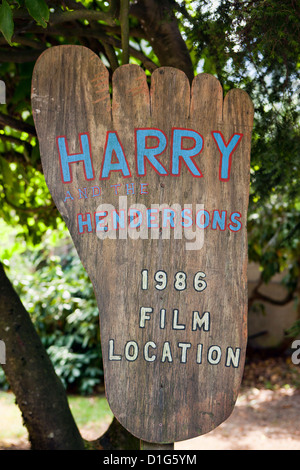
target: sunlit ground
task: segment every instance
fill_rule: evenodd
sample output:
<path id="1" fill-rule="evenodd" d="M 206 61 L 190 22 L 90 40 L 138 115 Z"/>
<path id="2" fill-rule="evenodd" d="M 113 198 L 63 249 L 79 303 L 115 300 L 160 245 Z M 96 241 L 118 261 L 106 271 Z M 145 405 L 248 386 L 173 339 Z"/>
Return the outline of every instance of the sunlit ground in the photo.
<path id="1" fill-rule="evenodd" d="M 184 450 L 300 450 L 300 430 L 299 426 L 300 406 L 300 365 L 294 366 L 289 359 L 279 358 L 262 361 L 255 361 L 246 366 L 242 387 L 235 407 L 230 417 L 216 429 L 205 435 L 186 441 L 175 444 L 175 449 Z M 108 427 L 112 419 L 112 415 L 104 395 L 91 397 L 70 396 L 69 401 L 72 412 L 83 437 L 88 440 L 92 440 L 101 436 Z M 0 392 L 0 449 L 18 449 L 29 448 L 26 430 L 22 424 L 21 414 L 15 402 L 14 394 L 7 392 Z"/>
<path id="2" fill-rule="evenodd" d="M 90 440 L 98 437 L 104 433 L 111 422 L 113 417 L 106 400 L 104 396 L 90 397 L 71 396 L 69 399 L 70 407 L 75 420 L 84 438 Z M 19 409 L 15 402 L 15 398 L 13 394 L 9 392 L 0 392 L 0 449 L 5 447 L 16 446 L 23 447 L 28 446 L 27 431 L 22 422 L 22 417 Z"/>

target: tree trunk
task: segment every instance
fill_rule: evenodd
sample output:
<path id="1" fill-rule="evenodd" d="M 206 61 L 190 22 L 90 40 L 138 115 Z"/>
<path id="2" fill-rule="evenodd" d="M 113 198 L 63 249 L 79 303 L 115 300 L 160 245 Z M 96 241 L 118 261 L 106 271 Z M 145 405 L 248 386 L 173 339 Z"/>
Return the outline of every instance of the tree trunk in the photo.
<path id="1" fill-rule="evenodd" d="M 114 418 L 110 426 L 106 432 L 99 438 L 95 440 L 90 442 L 90 448 L 96 450 L 138 450 L 140 446 L 140 440 L 131 434 Z"/>
<path id="2" fill-rule="evenodd" d="M 79 432 L 69 408 L 65 390 L 61 382 L 55 373 L 53 366 L 30 319 L 29 315 L 22 304 L 5 273 L 3 267 L 0 262 L 0 339 L 5 342 L 6 350 L 6 363 L 3 367 L 8 381 L 15 396 L 29 434 L 32 449 L 39 450 L 79 450 L 84 449 L 84 442 Z"/>
<path id="3" fill-rule="evenodd" d="M 180 69 L 185 73 L 191 82 L 194 76 L 193 68 L 191 58 L 187 46 L 180 33 L 177 21 L 172 9 L 174 2 L 171 0 L 139 0 L 132 4 L 130 10 L 130 14 L 138 18 L 144 31 L 146 36 L 159 60 L 161 66 L 168 66 Z"/>

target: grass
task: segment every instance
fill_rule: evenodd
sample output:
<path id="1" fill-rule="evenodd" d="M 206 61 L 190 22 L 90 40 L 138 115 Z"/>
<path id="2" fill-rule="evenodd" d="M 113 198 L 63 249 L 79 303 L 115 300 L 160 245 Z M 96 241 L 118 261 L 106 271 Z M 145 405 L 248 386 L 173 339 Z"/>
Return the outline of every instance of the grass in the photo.
<path id="1" fill-rule="evenodd" d="M 70 407 L 75 420 L 84 437 L 93 439 L 99 437 L 106 429 L 112 420 L 113 416 L 106 399 L 104 396 L 81 397 L 82 396 L 69 396 L 68 398 Z"/>
<path id="2" fill-rule="evenodd" d="M 19 409 L 15 403 L 15 398 L 13 394 L 6 392 L 0 392 L 0 441 L 5 442 L 9 441 L 10 442 L 16 441 L 22 438 L 27 438 L 27 432 L 22 423 L 22 419 L 21 414 Z"/>
<path id="3" fill-rule="evenodd" d="M 68 398 L 70 407 L 75 420 L 84 438 L 89 439 L 93 439 L 100 436 L 106 429 L 109 425 L 113 416 L 109 408 L 106 398 L 103 396 L 81 397 L 83 396 L 69 396 Z M 18 407 L 15 403 L 15 398 L 13 394 L 8 392 L 0 391 L 0 448 L 2 444 L 5 446 L 27 440 L 27 429 L 23 426 L 21 413 Z"/>

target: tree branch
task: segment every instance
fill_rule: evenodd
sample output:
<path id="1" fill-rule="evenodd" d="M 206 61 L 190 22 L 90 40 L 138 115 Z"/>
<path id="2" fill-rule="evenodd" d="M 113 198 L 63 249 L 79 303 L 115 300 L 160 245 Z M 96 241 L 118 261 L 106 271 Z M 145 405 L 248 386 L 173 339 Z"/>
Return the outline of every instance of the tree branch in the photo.
<path id="1" fill-rule="evenodd" d="M 65 37 L 92 37 L 97 39 L 104 44 L 109 44 L 114 47 L 122 49 L 122 45 L 121 40 L 113 36 L 108 35 L 104 33 L 98 28 L 91 28 L 87 29 L 78 25 L 76 26 L 68 27 L 66 26 L 62 29 L 58 29 L 54 27 L 47 28 L 47 35 L 62 35 Z M 157 65 L 140 51 L 137 50 L 131 46 L 129 46 L 129 54 L 137 59 L 141 61 L 141 62 L 145 68 L 152 72 L 157 68 Z M 35 34 L 44 34 L 41 27 L 32 27 L 28 32 Z"/>
<path id="2" fill-rule="evenodd" d="M 7 126 L 22 132 L 25 132 L 34 137 L 36 137 L 37 136 L 36 131 L 34 126 L 23 121 L 14 118 L 9 116 L 2 113 L 0 113 L 0 125 L 3 126 Z"/>
<path id="3" fill-rule="evenodd" d="M 138 0 L 130 7 L 130 13 L 139 20 L 147 38 L 159 60 L 161 66 L 169 66 L 177 68 L 184 71 L 191 83 L 194 77 L 194 73 L 191 58 L 187 46 L 180 33 L 177 20 L 173 12 L 173 2 L 170 0 Z"/>
<path id="4" fill-rule="evenodd" d="M 140 440 L 127 431 L 117 420 L 115 416 L 112 422 L 108 429 L 100 438 L 90 442 L 90 447 L 96 450 L 138 450 L 139 448 Z"/>
<path id="5" fill-rule="evenodd" d="M 4 142 L 9 142 L 18 146 L 23 146 L 23 151 L 21 155 L 20 152 L 12 152 L 18 154 L 22 156 L 21 160 L 19 157 L 18 161 L 22 160 L 23 161 L 25 165 L 30 165 L 30 161 L 29 154 L 32 150 L 32 146 L 28 141 L 22 140 L 13 136 L 4 134 L 0 134 L 0 142 L 1 140 Z M 5 158 L 7 159 L 6 157 L 7 151 L 5 151 Z"/>
<path id="6" fill-rule="evenodd" d="M 7 204 L 14 209 L 18 211 L 29 213 L 37 213 L 41 211 L 44 211 L 51 210 L 51 211 L 57 207 L 54 204 L 45 206 L 33 207 L 19 206 L 10 201 L 4 193 L 2 196 L 2 198 Z"/>
<path id="7" fill-rule="evenodd" d="M 0 336 L 6 346 L 6 364 L 2 366 L 22 414 L 24 423 L 28 430 L 32 447 L 37 450 L 84 450 L 84 444 L 70 410 L 63 385 L 55 373 L 54 368 L 25 308 L 6 275 L 0 262 Z"/>
<path id="8" fill-rule="evenodd" d="M 4 134 L 0 134 L 0 140 L 5 141 L 7 141 L 13 143 L 17 145 L 23 145 L 29 151 L 32 147 L 30 143 L 24 140 L 19 139 L 19 138 Z"/>
<path id="9" fill-rule="evenodd" d="M 42 48 L 33 50 L 34 49 L 30 50 L 18 48 L 14 48 L 13 50 L 0 50 L 0 62 L 11 62 L 18 63 L 35 62 L 41 54 L 46 48 Z"/>
<path id="10" fill-rule="evenodd" d="M 85 9 L 76 9 L 78 10 L 60 12 L 56 12 L 50 15 L 49 22 L 50 25 L 56 25 L 61 23 L 73 21 L 78 20 L 99 21 L 99 20 L 104 22 L 111 26 L 115 26 L 115 23 L 112 16 L 107 12 L 98 11 Z"/>
<path id="11" fill-rule="evenodd" d="M 120 0 L 110 0 L 110 5 L 109 12 L 113 18 L 114 16 L 116 19 L 119 15 L 120 4 Z"/>
<path id="12" fill-rule="evenodd" d="M 282 299 L 278 300 L 268 296 L 259 292 L 259 288 L 263 285 L 263 280 L 261 275 L 260 278 L 250 297 L 249 296 L 248 304 L 248 308 L 249 310 L 255 301 L 260 300 L 271 304 L 274 305 L 282 306 L 287 304 L 293 300 L 295 295 L 294 291 L 290 292 Z"/>
<path id="13" fill-rule="evenodd" d="M 286 297 L 280 300 L 277 300 L 261 293 L 258 292 L 258 290 L 255 294 L 255 299 L 253 300 L 261 300 L 265 302 L 270 303 L 274 305 L 282 306 L 287 304 L 293 300 L 294 298 L 294 292 L 291 292 L 286 295 Z"/>
<path id="14" fill-rule="evenodd" d="M 106 24 L 101 24 L 101 30 L 106 33 L 114 35 L 121 36 L 121 27 L 117 25 L 113 26 L 105 25 Z M 137 26 L 138 27 L 130 28 L 130 36 L 133 37 L 138 38 L 147 39 L 147 37 L 143 29 Z"/>
<path id="15" fill-rule="evenodd" d="M 30 165 L 31 166 L 32 166 L 31 162 L 24 156 L 26 155 L 16 152 L 8 152 L 6 151 L 5 153 L 1 153 L 0 156 L 1 157 L 10 163 L 14 162 L 20 164 L 20 163 L 26 167 Z M 42 170 L 41 165 L 38 164 L 34 167 L 39 171 L 41 171 Z M 0 139 L 1 141 L 1 136 Z"/>
<path id="16" fill-rule="evenodd" d="M 17 43 L 21 45 L 27 46 L 34 49 L 41 50 L 41 43 L 33 39 L 26 38 L 26 37 L 14 34 L 12 37 L 12 42 Z M 5 38 L 1 36 L 0 41 L 0 45 L 3 46 L 3 45 L 7 46 L 7 42 Z"/>
<path id="17" fill-rule="evenodd" d="M 49 20 L 49 24 L 52 25 L 67 22 L 79 20 L 98 21 L 103 21 L 112 26 L 116 25 L 115 24 L 113 17 L 110 11 L 105 12 L 103 11 L 84 8 L 82 4 L 70 3 L 70 1 L 68 7 L 73 9 L 71 10 L 64 10 L 58 9 L 54 12 L 50 14 Z M 33 20 L 26 8 L 19 8 L 14 10 L 13 16 L 14 20 Z"/>
<path id="18" fill-rule="evenodd" d="M 110 44 L 106 43 L 103 44 L 105 51 L 106 55 L 110 63 L 112 71 L 115 71 L 118 67 L 119 66 L 118 59 L 115 53 L 114 49 Z"/>
<path id="19" fill-rule="evenodd" d="M 120 5 L 121 5 L 120 12 L 121 35 L 122 51 L 122 64 L 126 64 L 129 63 L 129 0 L 121 0 Z"/>

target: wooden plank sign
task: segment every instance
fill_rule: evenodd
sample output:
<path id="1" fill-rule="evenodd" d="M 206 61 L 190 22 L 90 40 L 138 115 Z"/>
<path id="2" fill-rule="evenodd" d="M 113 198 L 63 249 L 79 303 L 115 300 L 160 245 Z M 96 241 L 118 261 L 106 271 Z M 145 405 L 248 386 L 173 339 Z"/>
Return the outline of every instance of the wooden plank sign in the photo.
<path id="1" fill-rule="evenodd" d="M 112 76 L 112 99 L 110 98 L 108 70 L 93 52 L 82 46 L 57 46 L 45 51 L 36 62 L 32 84 L 32 105 L 46 181 L 55 203 L 66 223 L 83 264 L 93 284 L 100 312 L 100 328 L 107 399 L 115 416 L 132 434 L 145 441 L 156 443 L 169 443 L 187 439 L 209 432 L 229 416 L 236 400 L 243 371 L 247 333 L 247 241 L 246 224 L 249 189 L 249 166 L 253 108 L 248 95 L 241 90 L 231 90 L 223 100 L 223 91 L 217 79 L 207 74 L 196 75 L 191 87 L 185 74 L 177 69 L 161 67 L 152 74 L 150 90 L 144 71 L 137 65 L 121 65 Z"/>

